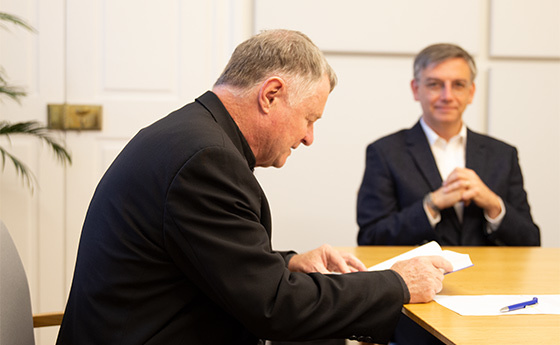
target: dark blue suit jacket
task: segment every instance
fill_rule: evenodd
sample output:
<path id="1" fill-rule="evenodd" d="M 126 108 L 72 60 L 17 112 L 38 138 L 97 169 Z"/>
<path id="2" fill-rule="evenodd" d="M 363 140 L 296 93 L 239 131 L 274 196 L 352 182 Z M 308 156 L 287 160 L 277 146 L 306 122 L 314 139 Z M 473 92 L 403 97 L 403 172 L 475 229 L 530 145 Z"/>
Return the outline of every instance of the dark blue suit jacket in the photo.
<path id="1" fill-rule="evenodd" d="M 442 245 L 499 245 L 536 246 L 540 245 L 540 233 L 538 228 L 533 222 L 523 185 L 523 179 L 518 160 L 517 151 L 514 147 L 485 135 L 467 130 L 466 167 L 474 170 L 488 187 L 503 199 L 506 209 L 506 214 L 499 228 L 489 236 L 486 231 L 486 222 L 482 209 L 472 203 L 464 209 L 464 220 L 461 224 L 453 207 L 441 211 L 441 221 L 433 230 L 429 222 L 423 207 L 423 197 L 429 192 L 438 189 L 443 183 L 423 129 L 419 122 L 410 129 L 400 131 L 380 139 L 368 146 L 365 172 L 358 196 L 357 209 L 357 218 L 359 226 L 358 243 L 362 245 L 415 245 L 435 240 Z"/>

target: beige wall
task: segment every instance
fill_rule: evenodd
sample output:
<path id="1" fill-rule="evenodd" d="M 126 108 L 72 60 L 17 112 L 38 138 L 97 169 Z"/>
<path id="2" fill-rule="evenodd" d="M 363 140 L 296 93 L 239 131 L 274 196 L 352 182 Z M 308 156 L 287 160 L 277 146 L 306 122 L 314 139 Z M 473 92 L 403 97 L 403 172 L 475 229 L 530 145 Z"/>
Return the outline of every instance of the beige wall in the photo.
<path id="1" fill-rule="evenodd" d="M 273 208 L 274 242 L 277 247 L 307 250 L 326 242 L 341 245 L 355 245 L 357 232 L 355 217 L 356 195 L 364 171 L 366 146 L 380 136 L 414 125 L 421 113 L 419 104 L 414 101 L 409 86 L 411 78 L 413 56 L 426 45 L 439 42 L 451 42 L 461 45 L 475 56 L 479 69 L 475 99 L 463 116 L 470 129 L 492 135 L 517 147 L 534 220 L 541 228 L 543 246 L 560 246 L 560 203 L 556 195 L 560 194 L 560 83 L 560 3 L 556 0 L 538 0 L 534 2 L 503 0 L 456 1 L 438 0 L 410 1 L 403 0 L 389 1 L 354 0 L 344 1 L 284 1 L 281 9 L 264 0 L 255 2 L 255 31 L 268 28 L 285 27 L 301 30 L 309 36 L 325 51 L 341 82 L 331 95 L 323 118 L 317 125 L 313 147 L 299 149 L 290 157 L 286 166 L 279 170 L 258 170 L 257 174 L 267 192 Z"/>

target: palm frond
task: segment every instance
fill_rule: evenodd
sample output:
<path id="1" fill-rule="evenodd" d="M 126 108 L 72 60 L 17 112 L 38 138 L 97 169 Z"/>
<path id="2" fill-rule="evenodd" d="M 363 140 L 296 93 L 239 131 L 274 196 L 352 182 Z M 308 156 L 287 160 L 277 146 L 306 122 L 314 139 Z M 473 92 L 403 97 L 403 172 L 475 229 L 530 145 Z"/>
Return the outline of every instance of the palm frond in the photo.
<path id="1" fill-rule="evenodd" d="M 2 172 L 4 169 L 6 161 L 6 157 L 11 160 L 16 170 L 17 174 L 21 176 L 23 180 L 31 190 L 33 193 L 33 187 L 36 183 L 36 178 L 29 168 L 17 158 L 8 152 L 0 146 L 0 154 L 2 158 Z"/>
<path id="2" fill-rule="evenodd" d="M 20 103 L 20 98 L 26 96 L 27 94 L 22 88 L 4 85 L 3 86 L 0 82 L 0 94 L 2 94 L 6 96 L 19 103 Z"/>
<path id="3" fill-rule="evenodd" d="M 36 121 L 20 122 L 14 124 L 4 121 L 0 121 L 0 134 L 5 136 L 10 144 L 10 135 L 17 134 L 24 134 L 31 135 L 48 144 L 55 154 L 58 160 L 60 160 L 63 164 L 67 162 L 71 163 L 71 157 L 67 150 L 54 138 L 49 134 L 48 129 Z M 17 174 L 21 176 L 23 180 L 33 192 L 33 187 L 37 181 L 30 169 L 26 165 L 13 155 L 0 146 L 0 155 L 2 159 L 1 169 L 4 170 L 7 159 L 12 162 L 16 170 Z M 0 66 L 0 95 L 5 96 L 19 103 L 21 97 L 27 96 L 25 90 L 16 86 L 9 85 L 4 69 Z M 37 32 L 34 28 L 22 19 L 17 16 L 2 12 L 0 12 L 0 28 L 8 29 L 8 24 L 34 32 Z"/>
<path id="4" fill-rule="evenodd" d="M 24 28 L 30 31 L 35 32 L 35 30 L 32 26 L 27 23 L 22 19 L 14 15 L 13 15 L 6 13 L 0 12 L 0 27 L 1 26 L 6 29 L 6 25 L 1 24 L 1 22 L 8 22 L 16 26 L 19 26 Z"/>
<path id="5" fill-rule="evenodd" d="M 52 136 L 48 129 L 38 122 L 36 121 L 32 121 L 13 123 L 9 123 L 5 121 L 0 121 L 0 135 L 6 135 L 9 141 L 10 135 L 21 134 L 32 135 L 48 144 L 55 154 L 56 158 L 62 163 L 72 163 L 71 157 L 68 151 L 61 145 L 57 139 Z"/>
<path id="6" fill-rule="evenodd" d="M 20 98 L 26 96 L 27 94 L 23 88 L 15 86 L 9 86 L 4 69 L 0 65 L 0 94 L 6 96 L 19 103 L 20 103 Z"/>
<path id="7" fill-rule="evenodd" d="M 67 162 L 71 164 L 71 157 L 67 150 L 54 138 L 50 134 L 47 128 L 43 126 L 37 121 L 33 121 L 14 123 L 9 123 L 5 121 L 0 121 L 0 136 L 4 135 L 10 143 L 10 136 L 20 134 L 27 135 L 31 135 L 47 143 L 53 151 L 58 160 L 64 164 Z M 22 162 L 3 148 L 4 147 L 0 146 L 0 154 L 2 158 L 2 171 L 4 170 L 7 160 L 12 162 L 16 170 L 17 174 L 21 176 L 24 182 L 30 189 L 32 193 L 37 182 L 36 178 L 29 168 Z"/>

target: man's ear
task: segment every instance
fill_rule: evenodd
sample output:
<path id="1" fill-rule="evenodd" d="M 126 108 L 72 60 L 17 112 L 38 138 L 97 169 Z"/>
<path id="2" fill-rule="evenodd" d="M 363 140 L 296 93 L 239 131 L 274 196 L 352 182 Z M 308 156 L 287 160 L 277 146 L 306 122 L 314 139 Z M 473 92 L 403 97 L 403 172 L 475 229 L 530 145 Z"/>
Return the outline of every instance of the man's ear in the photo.
<path id="1" fill-rule="evenodd" d="M 414 98 L 417 102 L 419 99 L 417 95 L 418 95 L 418 86 L 419 88 L 418 81 L 416 79 L 412 79 L 412 81 L 410 83 L 411 89 L 413 93 Z"/>
<path id="2" fill-rule="evenodd" d="M 286 91 L 286 85 L 283 79 L 276 77 L 271 77 L 264 82 L 261 86 L 258 96 L 258 100 L 259 106 L 262 112 L 268 114 L 273 106 L 277 103 L 280 98 L 285 97 Z"/>
<path id="3" fill-rule="evenodd" d="M 473 100 L 476 88 L 474 81 L 473 80 L 471 87 L 470 92 L 469 90 L 469 95 L 468 104 L 471 104 Z"/>

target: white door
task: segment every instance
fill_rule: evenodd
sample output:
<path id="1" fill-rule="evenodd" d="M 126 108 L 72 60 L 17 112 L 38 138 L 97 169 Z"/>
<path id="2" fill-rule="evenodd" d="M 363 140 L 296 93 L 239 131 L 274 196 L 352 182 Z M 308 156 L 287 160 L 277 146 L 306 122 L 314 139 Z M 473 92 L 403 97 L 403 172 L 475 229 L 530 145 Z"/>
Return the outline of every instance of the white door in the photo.
<path id="1" fill-rule="evenodd" d="M 29 138 L 12 139 L 11 151 L 27 162 L 37 176 L 39 186 L 32 195 L 21 183 L 8 164 L 0 176 L 0 217 L 8 226 L 22 256 L 30 281 L 34 312 L 58 311 L 64 308 L 72 277 L 80 231 L 90 199 L 99 180 L 110 163 L 130 138 L 142 128 L 189 102 L 210 88 L 227 61 L 234 47 L 251 34 L 251 1 L 192 1 L 170 0 L 160 1 L 132 0 L 2 0 L 0 11 L 12 13 L 26 19 L 39 31 L 35 34 L 19 30 L 0 35 L 0 64 L 29 90 L 30 94 L 21 105 L 4 102 L 0 109 L 0 120 L 16 121 L 34 119 L 47 123 L 46 109 L 48 103 L 93 104 L 103 106 L 103 122 L 101 131 L 70 131 L 58 133 L 63 138 L 72 154 L 73 164 L 65 169 L 57 164 L 48 150 Z M 37 332 L 38 344 L 53 344 L 58 329 L 48 329 Z"/>
<path id="2" fill-rule="evenodd" d="M 6 224 L 15 242 L 25 267 L 31 289 L 33 311 L 60 310 L 64 302 L 66 292 L 63 286 L 63 275 L 65 245 L 64 238 L 65 229 L 64 210 L 65 199 L 64 190 L 65 169 L 55 161 L 51 151 L 34 139 L 23 137 L 13 137 L 10 143 L 3 137 L 0 144 L 24 162 L 33 172 L 37 179 L 38 184 L 32 192 L 15 173 L 10 161 L 0 173 L 0 217 Z M 20 105 L 3 98 L 0 104 L 0 121 L 15 122 L 33 120 L 46 121 L 46 103 L 64 103 L 64 4 L 63 0 L 36 1 L 2 0 L 0 11 L 16 15 L 24 19 L 36 29 L 37 34 L 6 24 L 6 29 L 0 29 L 0 64 L 5 70 L 11 84 L 24 87 L 29 92 Z M 64 133 L 55 133 L 62 137 Z"/>

